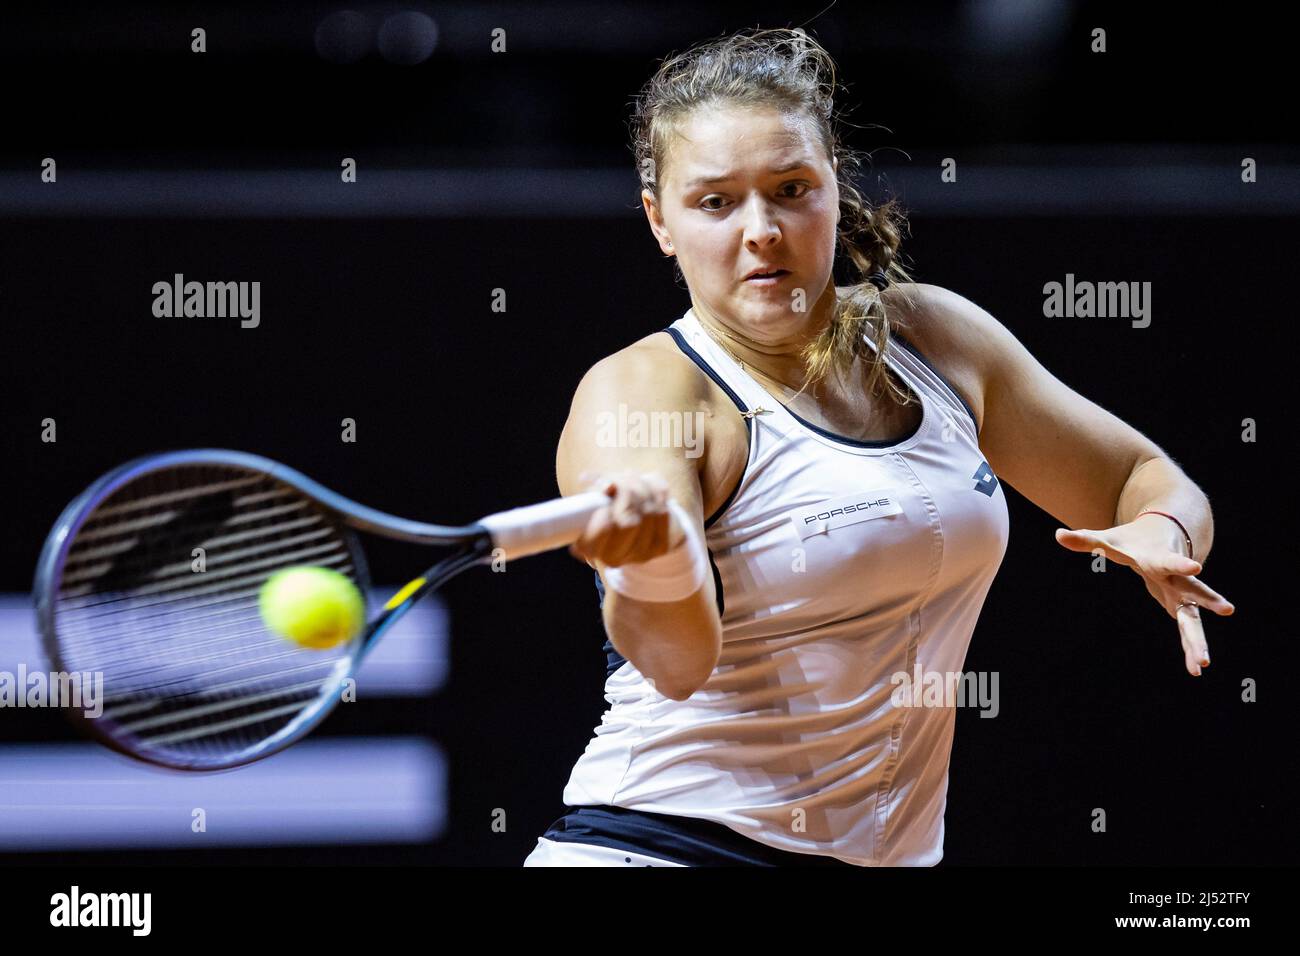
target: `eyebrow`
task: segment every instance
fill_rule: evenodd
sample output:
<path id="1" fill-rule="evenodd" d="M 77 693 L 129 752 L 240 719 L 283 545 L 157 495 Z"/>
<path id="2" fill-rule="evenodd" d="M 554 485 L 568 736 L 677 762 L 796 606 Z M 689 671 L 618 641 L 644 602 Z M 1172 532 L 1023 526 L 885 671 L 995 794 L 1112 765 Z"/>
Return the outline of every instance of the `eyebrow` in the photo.
<path id="1" fill-rule="evenodd" d="M 737 177 L 735 173 L 724 173 L 719 175 L 698 177 L 686 183 L 685 188 L 690 189 L 703 185 L 710 185 L 730 181 Z M 799 160 L 786 165 L 769 170 L 769 175 L 777 175 L 803 168 L 809 165 L 805 160 Z"/>

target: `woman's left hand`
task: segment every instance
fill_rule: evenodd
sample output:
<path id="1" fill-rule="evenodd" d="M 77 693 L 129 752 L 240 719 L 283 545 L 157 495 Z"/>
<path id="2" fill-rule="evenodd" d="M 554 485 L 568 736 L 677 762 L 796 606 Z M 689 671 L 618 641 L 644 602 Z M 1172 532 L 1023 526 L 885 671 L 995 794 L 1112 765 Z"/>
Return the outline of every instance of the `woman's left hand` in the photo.
<path id="1" fill-rule="evenodd" d="M 1147 589 L 1165 611 L 1178 622 L 1187 671 L 1194 676 L 1200 676 L 1201 668 L 1210 665 L 1208 648 L 1197 608 L 1205 608 L 1223 616 L 1231 615 L 1236 608 L 1229 602 L 1194 576 L 1202 571 L 1202 565 L 1181 553 L 1184 539 L 1175 532 L 1178 543 L 1171 550 L 1169 530 L 1149 520 L 1137 520 L 1100 531 L 1057 528 L 1056 541 L 1069 550 L 1090 553 L 1101 550 L 1107 559 L 1129 567 L 1142 577 Z M 1163 516 L 1154 516 L 1157 522 L 1168 522 Z"/>

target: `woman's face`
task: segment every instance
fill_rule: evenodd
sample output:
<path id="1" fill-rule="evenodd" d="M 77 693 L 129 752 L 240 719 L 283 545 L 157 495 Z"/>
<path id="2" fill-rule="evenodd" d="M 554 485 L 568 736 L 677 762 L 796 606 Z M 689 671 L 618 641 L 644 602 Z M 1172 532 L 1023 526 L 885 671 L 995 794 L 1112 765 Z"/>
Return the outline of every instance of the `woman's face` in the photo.
<path id="1" fill-rule="evenodd" d="M 839 194 L 834 165 L 822 147 L 814 122 L 804 114 L 785 114 L 771 107 L 700 108 L 681 123 L 659 175 L 661 203 L 647 190 L 641 195 L 651 226 L 665 253 L 676 255 L 694 301 L 704 306 L 710 314 L 755 342 L 771 346 L 799 344 L 815 333 L 829 317 L 826 296 L 833 305 L 832 269 L 837 239 Z M 758 268 L 789 270 L 778 279 L 764 282 L 745 278 Z"/>

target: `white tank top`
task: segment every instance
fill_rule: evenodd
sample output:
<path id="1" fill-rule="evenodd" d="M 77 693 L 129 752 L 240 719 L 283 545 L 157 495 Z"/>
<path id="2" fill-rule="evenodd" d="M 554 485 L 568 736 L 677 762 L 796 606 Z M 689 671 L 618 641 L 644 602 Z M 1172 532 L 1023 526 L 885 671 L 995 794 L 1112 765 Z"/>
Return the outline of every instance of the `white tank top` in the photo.
<path id="1" fill-rule="evenodd" d="M 623 661 L 605 683 L 606 709 L 562 796 L 568 806 L 603 805 L 711 820 L 780 850 L 826 855 L 857 865 L 932 865 L 942 859 L 948 768 L 955 721 L 954 706 L 901 706 L 924 697 L 902 693 L 896 675 L 960 674 L 977 617 L 1005 552 L 1009 527 L 1004 493 L 979 449 L 974 419 L 965 403 L 911 346 L 895 334 L 886 353 L 890 366 L 923 402 L 923 418 L 915 432 L 899 442 L 863 442 L 837 437 L 796 417 L 738 366 L 688 311 L 668 328 L 681 349 L 721 386 L 748 417 L 749 451 L 745 472 L 731 499 L 706 521 L 706 537 L 723 610 L 721 658 L 708 681 L 685 702 L 659 695 L 631 662 Z"/>

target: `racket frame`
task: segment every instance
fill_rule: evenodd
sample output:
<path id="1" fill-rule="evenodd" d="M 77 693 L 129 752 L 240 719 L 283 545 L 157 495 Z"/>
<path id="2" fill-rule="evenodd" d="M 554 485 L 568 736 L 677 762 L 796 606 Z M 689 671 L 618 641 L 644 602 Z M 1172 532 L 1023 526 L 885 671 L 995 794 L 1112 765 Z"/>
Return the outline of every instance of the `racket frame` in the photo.
<path id="1" fill-rule="evenodd" d="M 89 734 L 113 750 L 152 765 L 186 771 L 221 771 L 239 767 L 275 754 L 313 731 L 338 703 L 341 686 L 384 632 L 420 599 L 469 567 L 492 562 L 493 542 L 489 530 L 478 523 L 460 527 L 429 524 L 402 518 L 354 502 L 291 468 L 258 455 L 226 449 L 202 448 L 157 453 L 133 459 L 97 479 L 65 507 L 45 542 L 38 560 L 33 587 L 37 625 L 45 657 L 59 671 L 65 663 L 58 643 L 55 607 L 69 549 L 84 523 L 102 503 L 127 484 L 151 472 L 179 466 L 211 466 L 250 469 L 287 484 L 314 501 L 337 523 L 350 557 L 367 608 L 370 583 L 367 563 L 356 532 L 362 531 L 400 541 L 430 545 L 461 545 L 459 550 L 441 559 L 395 595 L 378 615 L 350 642 L 353 646 L 315 700 L 275 734 L 220 761 L 173 761 L 130 747 L 98 727 L 95 720 L 73 710 L 67 714 Z"/>

